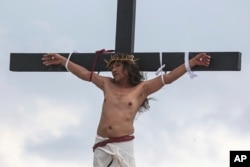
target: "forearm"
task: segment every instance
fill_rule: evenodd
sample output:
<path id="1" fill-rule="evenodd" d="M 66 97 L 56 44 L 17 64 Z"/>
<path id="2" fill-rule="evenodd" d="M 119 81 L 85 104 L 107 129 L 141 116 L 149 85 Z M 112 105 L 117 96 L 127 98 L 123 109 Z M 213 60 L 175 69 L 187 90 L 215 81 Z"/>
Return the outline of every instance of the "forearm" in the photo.
<path id="1" fill-rule="evenodd" d="M 68 70 L 75 75 L 80 78 L 86 81 L 89 81 L 90 79 L 90 74 L 91 72 L 85 68 L 71 61 L 69 61 L 67 65 Z M 61 62 L 61 65 L 66 66 L 67 59 L 65 58 L 63 58 Z"/>
<path id="2" fill-rule="evenodd" d="M 67 70 L 68 70 L 78 77 L 86 81 L 89 81 L 90 79 L 91 72 L 85 68 L 71 61 L 68 61 L 67 63 L 67 58 L 64 57 L 59 54 L 55 53 L 47 53 L 49 54 L 45 54 L 42 59 L 44 65 L 48 66 L 53 65 L 60 65 L 65 66 Z"/>
<path id="3" fill-rule="evenodd" d="M 186 64 L 183 64 L 179 66 L 173 70 L 169 73 L 164 75 L 164 78 L 165 84 L 169 84 L 173 82 L 179 78 L 187 72 L 185 65 Z M 193 59 L 189 60 L 189 62 L 190 68 L 194 67 L 196 65 Z"/>

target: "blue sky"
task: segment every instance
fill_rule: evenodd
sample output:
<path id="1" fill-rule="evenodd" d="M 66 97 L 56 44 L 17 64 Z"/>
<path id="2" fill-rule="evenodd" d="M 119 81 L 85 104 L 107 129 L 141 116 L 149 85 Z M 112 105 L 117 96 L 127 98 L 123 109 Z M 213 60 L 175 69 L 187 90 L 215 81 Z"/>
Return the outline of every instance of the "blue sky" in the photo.
<path id="1" fill-rule="evenodd" d="M 152 95 L 158 101 L 152 101 L 150 111 L 139 116 L 135 122 L 135 154 L 138 167 L 149 167 L 154 166 L 161 167 L 170 166 L 181 167 L 185 166 L 200 167 L 229 167 L 229 150 L 250 150 L 250 126 L 249 122 L 250 112 L 249 94 L 250 48 L 250 13 L 248 0 L 159 0 L 137 0 L 135 47 L 136 52 L 155 52 L 195 51 L 199 52 L 214 51 L 242 51 L 242 70 L 238 72 L 197 72 L 198 78 L 191 79 L 186 75 L 170 85 L 166 85 L 163 89 Z M 76 0 L 67 1 L 51 0 L 2 0 L 0 7 L 0 84 L 1 93 L 0 100 L 0 167 L 88 167 L 92 166 L 92 152 L 91 148 L 96 135 L 96 129 L 99 119 L 103 97 L 102 92 L 90 83 L 82 81 L 69 73 L 9 72 L 9 60 L 11 52 L 29 53 L 38 52 L 69 52 L 76 50 L 83 52 L 94 52 L 102 48 L 113 49 L 115 45 L 116 7 L 118 1 Z M 150 79 L 156 75 L 152 72 L 147 74 Z M 109 76 L 111 74 L 102 72 L 101 75 Z"/>

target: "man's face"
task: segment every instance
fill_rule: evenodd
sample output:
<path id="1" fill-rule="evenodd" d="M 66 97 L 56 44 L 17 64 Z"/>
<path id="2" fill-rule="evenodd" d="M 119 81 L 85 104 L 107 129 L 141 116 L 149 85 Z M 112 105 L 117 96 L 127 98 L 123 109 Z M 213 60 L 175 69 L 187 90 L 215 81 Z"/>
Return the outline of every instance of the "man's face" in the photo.
<path id="1" fill-rule="evenodd" d="M 128 74 L 127 70 L 124 69 L 124 65 L 123 63 L 118 61 L 119 62 L 115 62 L 111 65 L 110 69 L 114 78 L 115 81 L 117 82 L 126 80 L 128 76 Z"/>

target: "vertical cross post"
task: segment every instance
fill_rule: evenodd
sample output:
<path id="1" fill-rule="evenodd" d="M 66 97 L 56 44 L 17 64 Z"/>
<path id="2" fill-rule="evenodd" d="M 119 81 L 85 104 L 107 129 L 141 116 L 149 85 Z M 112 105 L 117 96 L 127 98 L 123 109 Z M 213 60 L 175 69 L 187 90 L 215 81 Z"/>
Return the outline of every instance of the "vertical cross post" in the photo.
<path id="1" fill-rule="evenodd" d="M 136 5 L 136 0 L 118 0 L 117 11 L 116 33 L 116 39 L 115 48 L 116 52 L 131 53 L 135 52 L 134 51 L 134 45 L 135 25 Z"/>

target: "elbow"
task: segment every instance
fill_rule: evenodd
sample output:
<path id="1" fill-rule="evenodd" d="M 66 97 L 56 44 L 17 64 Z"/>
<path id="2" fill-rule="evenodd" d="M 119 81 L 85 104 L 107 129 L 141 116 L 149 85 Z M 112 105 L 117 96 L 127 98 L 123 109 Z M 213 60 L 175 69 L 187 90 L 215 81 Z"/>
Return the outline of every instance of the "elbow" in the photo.
<path id="1" fill-rule="evenodd" d="M 173 77 L 171 77 L 170 73 L 169 75 L 165 75 L 164 80 L 165 85 L 166 84 L 170 84 L 174 81 Z"/>
<path id="2" fill-rule="evenodd" d="M 82 71 L 84 72 L 81 72 L 75 75 L 79 76 L 77 77 L 85 81 L 90 81 L 90 78 L 92 78 L 91 73 L 92 72 L 86 71 Z M 94 74 L 92 74 L 92 75 L 93 75 Z"/>
<path id="3" fill-rule="evenodd" d="M 173 81 L 168 81 L 166 82 L 165 80 L 165 85 L 173 83 L 171 82 Z"/>

